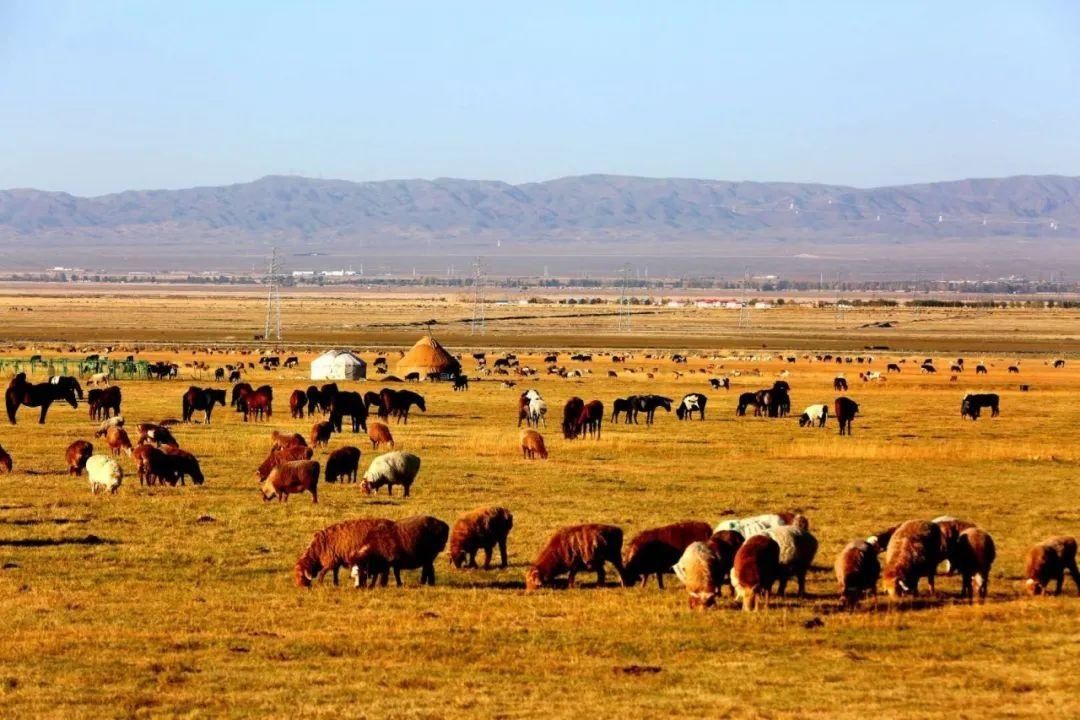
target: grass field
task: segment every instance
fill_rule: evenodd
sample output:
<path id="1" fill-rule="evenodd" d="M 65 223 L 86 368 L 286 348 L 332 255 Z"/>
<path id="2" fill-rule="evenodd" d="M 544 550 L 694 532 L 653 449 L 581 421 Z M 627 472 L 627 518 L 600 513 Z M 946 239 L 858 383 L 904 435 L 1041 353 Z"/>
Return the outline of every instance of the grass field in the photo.
<path id="1" fill-rule="evenodd" d="M 599 355 L 581 380 L 542 375 L 505 390 L 496 379 L 474 381 L 470 392 L 455 394 L 447 384 L 422 384 L 429 411 L 393 428 L 400 447 L 424 458 L 411 498 L 363 497 L 355 486 L 322 485 L 318 506 L 302 495 L 285 504 L 262 502 L 253 477 L 275 427 L 307 433 L 312 421 L 288 419 L 287 396 L 307 384 L 305 351 L 300 370 L 253 373 L 249 380 L 275 387 L 274 421 L 247 425 L 229 409 L 216 409 L 213 424 L 176 427 L 179 442 L 198 456 L 208 480 L 203 487 L 139 488 L 132 473 L 116 496 L 91 497 L 86 480 L 67 477 L 63 454 L 68 442 L 93 435 L 84 407 L 55 406 L 44 427 L 24 408 L 17 426 L 0 425 L 0 443 L 14 457 L 15 471 L 0 477 L 0 715 L 7 717 L 734 717 L 1074 717 L 1080 715 L 1080 599 L 1071 583 L 1061 598 L 1028 599 L 1021 590 L 1022 557 L 1030 544 L 1050 534 L 1080 534 L 1078 494 L 1080 360 L 1056 371 L 1044 362 L 1075 348 L 1076 311 L 912 314 L 908 311 L 849 313 L 841 327 L 829 311 L 786 310 L 755 315 L 761 328 L 740 335 L 734 315 L 681 311 L 643 317 L 632 335 L 614 336 L 614 319 L 564 316 L 565 308 L 544 306 L 534 318 L 492 323 L 481 343 L 450 321 L 468 315 L 467 306 L 431 298 L 328 296 L 288 297 L 286 330 L 314 348 L 345 341 L 372 356 L 420 334 L 411 323 L 438 318 L 451 349 L 606 347 L 633 347 L 633 375 Z M 727 603 L 712 612 L 690 612 L 678 581 L 647 589 L 595 588 L 588 573 L 578 590 L 523 592 L 523 572 L 550 532 L 564 524 L 591 521 L 618 524 L 627 533 L 689 517 L 709 521 L 783 509 L 808 514 L 820 546 L 806 601 L 775 601 L 770 611 L 746 615 Z M 260 320 L 256 295 L 141 296 L 136 292 L 73 296 L 1 290 L 0 332 L 8 357 L 55 353 L 69 344 L 113 344 L 114 355 L 139 346 L 147 358 L 202 359 L 216 366 L 238 357 L 153 347 L 147 343 L 247 343 Z M 460 571 L 440 557 L 437 587 L 418 588 L 418 572 L 406 573 L 406 587 L 359 592 L 346 585 L 294 588 L 291 567 L 315 530 L 345 518 L 431 514 L 448 521 L 477 506 L 499 503 L 515 513 L 507 571 Z M 912 603 L 869 602 L 856 612 L 839 612 L 831 564 L 844 543 L 905 519 L 948 513 L 977 522 L 993 534 L 999 550 L 986 605 L 957 603 L 958 577 L 940 580 L 941 597 Z M 862 409 L 851 438 L 781 420 L 733 416 L 737 393 L 769 385 L 780 370 L 789 369 L 794 410 L 831 399 L 836 364 L 806 361 L 802 348 L 845 349 L 854 354 L 873 344 L 876 370 L 898 357 L 986 360 L 990 374 L 920 376 L 910 364 L 883 384 L 858 382 L 858 364 L 843 366 Z M 571 394 L 606 403 L 628 394 L 705 392 L 710 398 L 705 422 L 681 422 L 661 412 L 654 427 L 604 424 L 602 440 L 566 442 L 548 422 L 549 461 L 524 461 L 517 446 L 516 394 L 536 386 L 556 411 Z M 180 381 L 121 381 L 128 424 L 180 415 L 180 395 L 192 379 L 188 370 Z M 1002 415 L 975 422 L 960 420 L 960 397 L 973 388 L 1001 393 Z M 701 348 L 688 367 L 713 369 L 676 378 L 671 362 L 643 357 L 654 348 Z M 759 355 L 795 347 L 799 362 L 723 359 L 740 348 Z M 370 442 L 347 433 L 334 436 L 329 449 L 355 443 L 371 461 Z M 736 370 L 730 392 L 711 390 L 706 379 Z M 859 326 L 901 315 L 897 333 Z M 312 309 L 344 302 L 335 320 Z M 525 355 L 522 363 L 542 368 L 538 355 Z M 1020 376 L 1004 371 L 1020 358 Z M 380 389 L 375 377 L 357 389 Z"/>

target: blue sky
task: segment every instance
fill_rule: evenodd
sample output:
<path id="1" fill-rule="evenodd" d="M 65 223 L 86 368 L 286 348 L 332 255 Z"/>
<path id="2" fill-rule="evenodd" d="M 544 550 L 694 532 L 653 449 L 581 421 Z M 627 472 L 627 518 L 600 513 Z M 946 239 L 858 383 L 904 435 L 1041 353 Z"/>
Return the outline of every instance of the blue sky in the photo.
<path id="1" fill-rule="evenodd" d="M 80 2 L 0 0 L 0 188 L 33 187 L 84 194 L 242 182 L 276 172 L 358 180 L 445 176 L 527 181 L 587 173 L 830 182 L 862 186 L 1027 173 L 1080 174 L 1080 3 L 1067 1 L 839 2 L 464 2 Z"/>

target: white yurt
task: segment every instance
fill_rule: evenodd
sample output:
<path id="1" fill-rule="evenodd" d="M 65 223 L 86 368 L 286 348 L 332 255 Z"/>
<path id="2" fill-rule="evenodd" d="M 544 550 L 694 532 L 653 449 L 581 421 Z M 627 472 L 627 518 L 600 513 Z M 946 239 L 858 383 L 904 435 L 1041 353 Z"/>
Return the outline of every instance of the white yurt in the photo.
<path id="1" fill-rule="evenodd" d="M 354 380 L 366 378 L 366 362 L 350 352 L 339 350 L 328 350 L 313 360 L 311 364 L 311 380 Z"/>

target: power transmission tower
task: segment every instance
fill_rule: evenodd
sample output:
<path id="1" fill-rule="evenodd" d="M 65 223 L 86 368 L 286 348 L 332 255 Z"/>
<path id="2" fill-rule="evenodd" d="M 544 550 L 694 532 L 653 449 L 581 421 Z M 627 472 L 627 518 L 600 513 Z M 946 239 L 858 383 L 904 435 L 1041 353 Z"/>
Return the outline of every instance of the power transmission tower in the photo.
<path id="1" fill-rule="evenodd" d="M 751 311 L 748 296 L 748 288 L 750 281 L 749 269 L 744 270 L 744 276 L 742 284 L 742 294 L 738 322 L 738 328 L 749 329 L 751 326 Z"/>
<path id="2" fill-rule="evenodd" d="M 631 332 L 632 326 L 631 307 L 629 293 L 629 289 L 631 274 L 631 268 L 629 264 L 625 264 L 619 269 L 620 283 L 620 293 L 617 326 L 619 332 Z"/>
<path id="3" fill-rule="evenodd" d="M 470 332 L 472 334 L 485 334 L 485 315 L 483 281 L 484 283 L 483 268 L 481 258 L 477 257 L 473 266 L 474 272 L 473 287 L 474 291 L 473 296 L 473 311 Z"/>
<path id="4" fill-rule="evenodd" d="M 281 269 L 276 247 L 272 251 L 267 273 L 268 287 L 267 303 L 265 324 L 263 337 L 267 340 L 274 339 L 278 341 L 282 340 L 281 327 L 281 304 L 280 291 Z"/>
<path id="5" fill-rule="evenodd" d="M 844 322 L 845 316 L 845 311 L 846 307 L 843 302 L 842 292 L 841 277 L 840 272 L 837 273 L 836 290 L 836 300 L 835 305 L 836 321 L 838 324 Z"/>

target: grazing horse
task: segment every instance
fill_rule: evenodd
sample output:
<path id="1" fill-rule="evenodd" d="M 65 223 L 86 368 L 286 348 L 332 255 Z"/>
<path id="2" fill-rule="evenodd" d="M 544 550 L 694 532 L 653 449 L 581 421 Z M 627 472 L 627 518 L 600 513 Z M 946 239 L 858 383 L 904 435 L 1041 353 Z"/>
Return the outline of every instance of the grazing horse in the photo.
<path id="1" fill-rule="evenodd" d="M 327 383 L 322 386 L 319 391 L 319 397 L 320 409 L 324 414 L 329 412 L 333 396 L 339 392 L 339 389 L 336 383 Z"/>
<path id="2" fill-rule="evenodd" d="M 191 385 L 182 398 L 182 418 L 184 422 L 191 422 L 193 413 L 199 409 L 205 413 L 205 424 L 210 424 L 212 411 L 215 404 L 226 405 L 226 394 L 224 389 L 202 388 Z"/>
<path id="3" fill-rule="evenodd" d="M 238 411 L 242 412 L 242 402 L 244 397 L 253 391 L 252 387 L 249 383 L 243 382 L 245 383 L 239 383 L 233 386 L 231 394 L 231 401 L 230 406 Z"/>
<path id="4" fill-rule="evenodd" d="M 704 419 L 707 397 L 700 393 L 690 393 L 683 397 L 676 409 L 676 417 L 680 420 L 685 420 L 692 419 L 693 412 L 698 412 L 700 421 Z"/>
<path id="5" fill-rule="evenodd" d="M 272 406 L 273 394 L 271 386 L 265 385 L 245 395 L 240 399 L 241 411 L 245 422 L 249 421 L 249 416 L 253 416 L 255 421 L 272 418 Z"/>
<path id="6" fill-rule="evenodd" d="M 382 407 L 382 402 L 380 393 L 377 393 L 373 391 L 368 391 L 363 395 L 366 408 L 370 414 L 372 407 L 376 408 L 381 418 L 382 415 L 381 411 Z"/>
<path id="7" fill-rule="evenodd" d="M 308 397 L 306 392 L 297 388 L 290 396 L 290 407 L 291 417 L 297 419 L 304 419 L 305 408 L 308 406 Z"/>
<path id="8" fill-rule="evenodd" d="M 351 417 L 352 432 L 356 433 L 362 428 L 366 433 L 367 429 L 366 421 L 368 410 L 363 398 L 358 392 L 348 391 L 338 391 L 330 402 L 329 420 L 336 432 L 341 433 L 343 418 L 346 414 Z"/>
<path id="9" fill-rule="evenodd" d="M 49 378 L 49 382 L 62 388 L 72 388 L 75 392 L 78 399 L 83 401 L 84 397 L 83 389 L 76 378 L 72 376 L 54 376 Z M 106 385 L 108 384 L 106 375 Z"/>
<path id="10" fill-rule="evenodd" d="M 840 431 L 840 435 L 852 435 L 852 422 L 856 415 L 859 409 L 859 405 L 852 400 L 846 397 L 838 397 L 834 403 L 834 413 L 839 424 Z"/>
<path id="11" fill-rule="evenodd" d="M 730 380 L 727 376 L 722 378 L 713 378 L 709 380 L 710 384 L 713 389 L 718 389 L 722 388 L 726 390 L 730 390 Z"/>
<path id="12" fill-rule="evenodd" d="M 839 376 L 834 378 L 833 384 L 834 386 L 834 391 L 840 392 L 848 390 L 848 384 L 846 378 Z"/>
<path id="13" fill-rule="evenodd" d="M 1064 368 L 1066 363 L 1065 359 L 1056 359 L 1053 363 L 1053 368 L 1057 369 Z"/>
<path id="14" fill-rule="evenodd" d="M 318 386 L 312 385 L 306 389 L 307 405 L 307 414 L 311 417 L 317 410 L 321 411 L 321 396 Z"/>
<path id="15" fill-rule="evenodd" d="M 573 439 L 577 437 L 580 431 L 580 421 L 585 408 L 585 402 L 579 397 L 574 396 L 567 401 L 564 407 L 564 415 L 562 425 L 563 434 L 566 439 Z"/>
<path id="16" fill-rule="evenodd" d="M 980 363 L 976 367 L 976 375 L 987 374 L 988 372 L 986 366 Z"/>
<path id="17" fill-rule="evenodd" d="M 89 413 L 90 419 L 95 420 L 107 419 L 112 416 L 120 415 L 122 396 L 120 388 L 114 385 L 103 389 L 92 389 L 88 396 Z"/>
<path id="18" fill-rule="evenodd" d="M 453 391 L 467 391 L 469 386 L 469 381 L 467 375 L 458 375 L 454 377 L 453 384 Z"/>
<path id="19" fill-rule="evenodd" d="M 638 396 L 636 404 L 634 408 L 634 421 L 636 424 L 638 412 L 644 412 L 647 426 L 653 424 L 656 410 L 662 407 L 666 412 L 671 412 L 672 399 L 663 396 L 655 395 L 646 395 L 644 396 Z"/>
<path id="20" fill-rule="evenodd" d="M 426 412 L 426 404 L 424 398 L 420 394 L 407 390 L 395 391 L 391 389 L 383 388 L 380 398 L 383 406 L 379 414 L 385 418 L 392 416 L 396 417 L 398 421 L 407 424 L 409 412 L 413 404 L 423 412 Z"/>
<path id="21" fill-rule="evenodd" d="M 617 423 L 620 413 L 624 414 L 626 424 L 630 424 L 634 419 L 634 408 L 638 398 L 637 396 L 631 396 L 628 398 L 616 398 L 613 402 L 613 411 L 611 419 L 611 423 Z"/>
<path id="22" fill-rule="evenodd" d="M 736 411 L 736 416 L 745 416 L 748 407 L 752 405 L 755 409 L 755 414 L 759 407 L 759 405 L 757 393 L 749 392 L 740 393 L 740 395 Z"/>
<path id="23" fill-rule="evenodd" d="M 997 417 L 999 414 L 999 405 L 1000 401 L 999 396 L 995 393 L 984 393 L 980 394 L 970 393 L 963 398 L 961 406 L 961 417 L 969 417 L 973 420 L 977 420 L 980 417 L 982 408 L 989 408 L 991 411 L 991 417 Z"/>
<path id="24" fill-rule="evenodd" d="M 582 437 L 589 436 L 599 440 L 601 435 L 602 424 L 605 413 L 603 403 L 598 400 L 592 400 L 584 405 L 578 424 L 580 433 Z"/>
<path id="25" fill-rule="evenodd" d="M 887 373 L 901 373 L 901 369 L 899 365 L 895 363 L 888 363 L 886 369 Z"/>
<path id="26" fill-rule="evenodd" d="M 39 424 L 44 424 L 48 410 L 52 403 L 58 400 L 64 400 L 73 408 L 78 408 L 78 402 L 76 392 L 73 386 L 48 383 L 34 384 L 27 382 L 25 373 L 20 372 L 11 381 L 5 395 L 7 414 L 11 424 L 16 424 L 16 412 L 21 405 L 40 408 Z"/>

